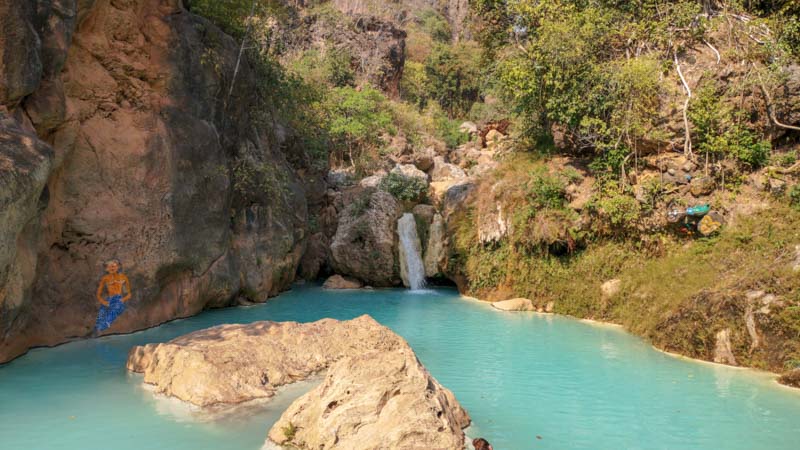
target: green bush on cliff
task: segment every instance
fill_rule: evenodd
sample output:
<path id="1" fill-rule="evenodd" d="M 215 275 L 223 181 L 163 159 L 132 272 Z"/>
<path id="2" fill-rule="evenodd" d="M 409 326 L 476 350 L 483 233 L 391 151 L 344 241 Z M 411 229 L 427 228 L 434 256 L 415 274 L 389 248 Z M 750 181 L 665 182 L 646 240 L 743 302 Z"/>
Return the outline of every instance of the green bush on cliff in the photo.
<path id="1" fill-rule="evenodd" d="M 334 144 L 333 153 L 335 157 L 341 161 L 349 163 L 358 169 L 359 164 L 367 155 L 368 151 L 381 145 L 381 135 L 387 132 L 391 134 L 395 133 L 392 117 L 386 104 L 387 100 L 380 92 L 373 88 L 366 86 L 359 90 L 349 87 L 334 88 L 327 92 L 322 108 L 328 120 L 328 128 Z"/>
<path id="2" fill-rule="evenodd" d="M 425 180 L 413 177 L 407 177 L 399 173 L 393 172 L 387 175 L 381 182 L 380 188 L 388 192 L 400 200 L 405 201 L 411 201 L 423 199 L 427 191 L 427 184 Z"/>

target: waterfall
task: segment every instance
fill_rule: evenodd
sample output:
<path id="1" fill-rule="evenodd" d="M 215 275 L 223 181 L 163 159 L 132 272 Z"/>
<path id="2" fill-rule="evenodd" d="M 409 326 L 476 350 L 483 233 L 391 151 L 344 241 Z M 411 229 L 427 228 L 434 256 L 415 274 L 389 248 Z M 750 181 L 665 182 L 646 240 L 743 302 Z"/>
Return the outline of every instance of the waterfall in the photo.
<path id="1" fill-rule="evenodd" d="M 421 255 L 421 246 L 416 227 L 416 222 L 413 214 L 409 213 L 405 213 L 398 221 L 398 232 L 400 243 L 400 254 L 401 276 L 403 278 L 404 284 L 414 290 L 423 289 L 425 286 L 425 270 Z"/>

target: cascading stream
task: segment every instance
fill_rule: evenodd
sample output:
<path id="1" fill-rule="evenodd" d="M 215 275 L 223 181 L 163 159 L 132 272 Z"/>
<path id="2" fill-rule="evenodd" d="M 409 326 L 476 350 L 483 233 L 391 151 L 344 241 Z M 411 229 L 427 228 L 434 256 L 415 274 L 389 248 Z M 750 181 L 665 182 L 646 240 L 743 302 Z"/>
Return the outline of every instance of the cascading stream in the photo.
<path id="1" fill-rule="evenodd" d="M 398 221 L 398 232 L 401 248 L 401 273 L 404 283 L 413 290 L 423 289 L 425 286 L 425 270 L 421 255 L 421 244 L 417 233 L 416 222 L 413 214 L 409 213 L 405 213 Z"/>

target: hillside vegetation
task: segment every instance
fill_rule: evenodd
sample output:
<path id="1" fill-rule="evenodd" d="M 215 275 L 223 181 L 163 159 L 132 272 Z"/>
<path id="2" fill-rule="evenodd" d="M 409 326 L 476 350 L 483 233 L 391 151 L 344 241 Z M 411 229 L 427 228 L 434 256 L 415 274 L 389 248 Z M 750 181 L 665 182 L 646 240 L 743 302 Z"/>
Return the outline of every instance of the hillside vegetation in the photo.
<path id="1" fill-rule="evenodd" d="M 405 155 L 431 152 L 468 170 L 475 188 L 447 217 L 447 275 L 465 293 L 493 300 L 525 295 L 543 309 L 550 303 L 555 312 L 618 322 L 663 348 L 703 359 L 714 359 L 720 331 L 727 330 L 736 364 L 781 371 L 800 365 L 800 281 L 795 270 L 800 219 L 798 144 L 800 140 L 800 6 L 794 1 L 755 1 L 471 0 L 467 21 L 456 21 L 444 1 L 364 2 L 347 10 L 338 2 L 316 2 L 304 7 L 275 0 L 190 1 L 192 11 L 210 18 L 243 41 L 244 56 L 264 70 L 263 106 L 271 120 L 288 121 L 297 132 L 298 154 L 358 179 L 389 170 Z M 722 231 L 708 238 L 689 234 L 667 221 L 668 212 L 706 203 L 725 220 Z M 479 162 L 463 156 L 487 151 L 486 130 L 502 130 L 500 143 L 491 145 L 492 170 L 471 171 Z M 401 201 L 424 197 L 414 185 L 392 178 L 392 191 Z M 601 285 L 615 279 L 618 293 L 603 295 Z M 475 122 L 478 134 L 458 130 L 463 121 Z"/>

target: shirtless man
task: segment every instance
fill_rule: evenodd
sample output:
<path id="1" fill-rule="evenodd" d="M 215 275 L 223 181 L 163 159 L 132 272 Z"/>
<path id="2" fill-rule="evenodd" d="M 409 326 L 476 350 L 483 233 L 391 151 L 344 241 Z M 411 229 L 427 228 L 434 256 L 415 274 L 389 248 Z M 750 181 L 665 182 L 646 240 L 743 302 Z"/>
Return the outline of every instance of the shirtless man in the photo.
<path id="1" fill-rule="evenodd" d="M 130 283 L 126 275 L 119 273 L 121 266 L 120 262 L 116 259 L 106 262 L 106 270 L 107 274 L 102 278 L 97 289 L 96 296 L 101 305 L 96 322 L 96 331 L 102 331 L 110 327 L 112 322 L 123 312 L 125 308 L 124 304 L 131 299 L 131 290 Z M 105 289 L 107 295 L 103 295 Z"/>

